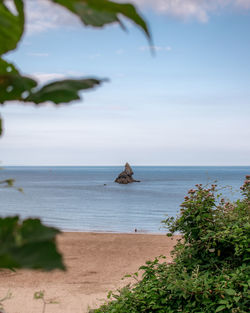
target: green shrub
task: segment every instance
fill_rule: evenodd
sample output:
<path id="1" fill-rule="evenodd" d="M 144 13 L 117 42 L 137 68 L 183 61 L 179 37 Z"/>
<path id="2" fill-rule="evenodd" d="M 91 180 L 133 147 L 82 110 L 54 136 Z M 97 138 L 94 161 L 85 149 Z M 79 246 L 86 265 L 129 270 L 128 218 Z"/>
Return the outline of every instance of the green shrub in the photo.
<path id="1" fill-rule="evenodd" d="M 235 312 L 248 312 L 250 300 L 249 289 L 250 282 L 249 249 L 249 238 L 250 226 L 249 222 L 250 204 L 250 176 L 248 176 L 242 188 L 243 199 L 233 203 L 227 202 L 216 194 L 216 184 L 207 189 L 200 185 L 196 185 L 196 189 L 191 189 L 183 202 L 180 215 L 175 219 L 170 217 L 164 221 L 170 232 L 167 236 L 172 236 L 175 232 L 182 233 L 182 238 L 175 247 L 173 251 L 173 263 L 167 263 L 159 258 L 148 262 L 139 269 L 143 272 L 142 279 L 133 285 L 129 285 L 114 293 L 110 294 L 111 301 L 92 311 L 98 313 L 128 313 L 155 312 L 164 313 L 184 312 L 188 313 Z"/>

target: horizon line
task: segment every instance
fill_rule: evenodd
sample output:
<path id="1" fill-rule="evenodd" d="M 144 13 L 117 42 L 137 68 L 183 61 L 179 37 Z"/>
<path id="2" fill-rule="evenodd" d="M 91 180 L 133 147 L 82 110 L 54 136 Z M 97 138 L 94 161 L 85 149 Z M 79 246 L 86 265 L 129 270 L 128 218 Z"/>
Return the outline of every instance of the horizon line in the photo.
<path id="1" fill-rule="evenodd" d="M 48 164 L 24 164 L 20 165 L 16 164 L 8 164 L 6 165 L 0 164 L 0 169 L 6 167 L 122 167 L 125 165 L 123 164 L 111 164 L 113 165 L 107 164 L 99 164 L 95 165 L 85 164 L 66 164 L 62 165 Z M 214 165 L 209 165 L 205 164 L 199 165 L 192 165 L 184 164 L 180 165 L 152 164 L 154 165 L 148 164 L 139 164 L 141 165 L 129 163 L 133 166 L 142 167 L 250 167 L 250 163 L 249 165 L 242 164 L 244 165 L 233 165 L 235 164 L 229 165 L 224 165 L 220 164 Z"/>

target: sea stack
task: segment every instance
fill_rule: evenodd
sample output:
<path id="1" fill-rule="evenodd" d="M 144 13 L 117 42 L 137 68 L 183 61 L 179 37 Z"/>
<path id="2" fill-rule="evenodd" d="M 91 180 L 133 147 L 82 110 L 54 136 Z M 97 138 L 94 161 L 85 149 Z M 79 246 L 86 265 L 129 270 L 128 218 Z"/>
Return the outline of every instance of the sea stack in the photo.
<path id="1" fill-rule="evenodd" d="M 132 169 L 128 162 L 127 164 L 126 162 L 125 167 L 125 168 L 123 172 L 121 172 L 115 180 L 116 183 L 122 184 L 126 184 L 136 182 L 141 182 L 139 181 L 134 179 L 132 176 L 134 174 Z"/>

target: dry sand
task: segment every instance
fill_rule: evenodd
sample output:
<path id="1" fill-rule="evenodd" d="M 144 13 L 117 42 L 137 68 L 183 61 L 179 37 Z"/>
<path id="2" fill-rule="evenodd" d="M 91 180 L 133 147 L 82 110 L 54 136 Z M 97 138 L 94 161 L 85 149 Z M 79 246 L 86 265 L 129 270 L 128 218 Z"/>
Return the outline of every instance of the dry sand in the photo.
<path id="1" fill-rule="evenodd" d="M 126 284 L 128 281 L 120 279 L 126 274 L 134 273 L 146 260 L 153 260 L 155 256 L 165 255 L 169 261 L 171 260 L 170 253 L 176 241 L 176 238 L 172 239 L 162 235 L 138 234 L 86 233 L 63 233 L 58 237 L 59 249 L 63 254 L 65 263 L 67 267 L 67 272 L 55 271 L 49 273 L 38 271 L 27 271 L 21 270 L 14 273 L 7 271 L 0 271 L 0 299 L 10 290 L 12 294 L 12 298 L 3 302 L 6 313 L 42 313 L 43 306 L 42 301 L 32 299 L 35 291 L 45 290 L 45 300 L 55 299 L 58 304 L 50 304 L 46 306 L 46 313 L 83 313 L 105 301 L 107 293 L 111 289 L 113 290 Z"/>

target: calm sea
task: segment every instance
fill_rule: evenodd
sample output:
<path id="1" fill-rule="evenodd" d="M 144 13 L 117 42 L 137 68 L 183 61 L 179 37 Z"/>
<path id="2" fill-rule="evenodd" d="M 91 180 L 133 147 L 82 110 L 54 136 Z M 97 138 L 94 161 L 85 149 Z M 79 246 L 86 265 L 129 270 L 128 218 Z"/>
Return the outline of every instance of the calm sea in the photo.
<path id="1" fill-rule="evenodd" d="M 133 168 L 135 173 L 134 178 L 142 182 L 126 185 L 114 184 L 114 180 L 124 167 L 7 167 L 0 171 L 0 180 L 13 177 L 16 181 L 16 186 L 25 189 L 23 194 L 11 188 L 0 188 L 0 216 L 19 214 L 22 218 L 31 217 L 40 217 L 46 224 L 58 227 L 63 230 L 70 231 L 82 231 L 133 232 L 136 227 L 139 232 L 148 232 L 152 233 L 167 232 L 162 227 L 161 222 L 166 215 L 174 216 L 178 213 L 179 207 L 188 190 L 198 183 L 207 184 L 216 181 L 219 186 L 230 186 L 222 191 L 228 199 L 235 199 L 240 195 L 237 191 L 244 181 L 245 175 L 250 174 L 250 167 L 134 167 Z"/>

